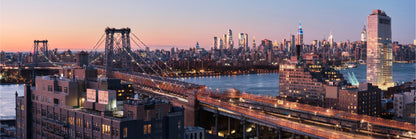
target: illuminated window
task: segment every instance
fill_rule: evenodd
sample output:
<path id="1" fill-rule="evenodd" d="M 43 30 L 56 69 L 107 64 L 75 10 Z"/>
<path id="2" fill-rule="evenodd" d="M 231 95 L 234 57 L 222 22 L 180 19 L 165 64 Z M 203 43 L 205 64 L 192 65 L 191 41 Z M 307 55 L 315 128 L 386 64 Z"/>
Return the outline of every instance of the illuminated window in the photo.
<path id="1" fill-rule="evenodd" d="M 83 123 L 82 119 L 80 118 L 76 118 L 76 125 L 80 127 L 82 127 Z"/>
<path id="2" fill-rule="evenodd" d="M 69 115 L 68 120 L 69 124 L 74 125 L 74 117 L 70 116 Z"/>
<path id="3" fill-rule="evenodd" d="M 126 126 L 124 129 L 123 127 L 123 138 L 127 138 L 127 132 L 128 130 Z"/>
<path id="4" fill-rule="evenodd" d="M 144 127 L 144 130 L 143 131 L 145 135 L 147 134 L 151 134 L 151 124 L 146 124 L 142 127 Z"/>
<path id="5" fill-rule="evenodd" d="M 110 135 L 111 130 L 111 126 L 103 124 L 102 125 L 102 133 L 108 135 Z M 123 134 L 123 136 L 124 136 L 124 135 Z"/>

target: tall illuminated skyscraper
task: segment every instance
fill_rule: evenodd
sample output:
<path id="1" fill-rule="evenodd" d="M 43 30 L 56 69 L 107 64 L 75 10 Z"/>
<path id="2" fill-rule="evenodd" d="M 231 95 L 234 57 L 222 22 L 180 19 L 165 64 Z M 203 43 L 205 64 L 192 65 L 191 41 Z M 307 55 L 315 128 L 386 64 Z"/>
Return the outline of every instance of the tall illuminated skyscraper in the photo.
<path id="1" fill-rule="evenodd" d="M 391 17 L 387 16 L 385 12 L 378 9 L 375 9 L 367 18 L 367 82 L 374 84 L 378 86 L 385 91 L 389 87 L 393 86 L 392 79 L 392 52 L 391 29 Z"/>
<path id="2" fill-rule="evenodd" d="M 220 37 L 219 43 L 220 47 L 219 45 L 221 51 L 222 49 L 223 51 L 224 47 L 223 39 L 221 39 Z"/>
<path id="3" fill-rule="evenodd" d="M 245 46 L 244 46 L 247 51 L 249 49 L 248 44 L 248 35 L 246 32 L 244 35 L 244 42 Z"/>
<path id="4" fill-rule="evenodd" d="M 244 36 L 245 38 L 244 33 L 240 33 L 239 38 L 239 47 L 243 47 L 244 49 L 245 44 L 244 43 L 245 40 Z"/>
<path id="5" fill-rule="evenodd" d="M 297 34 L 297 39 L 296 37 L 297 41 L 296 39 L 296 45 L 303 45 L 303 32 L 300 21 L 299 23 L 299 26 Z"/>
<path id="6" fill-rule="evenodd" d="M 227 42 L 228 37 L 227 39 L 227 34 L 224 34 L 223 37 L 223 49 L 228 49 L 228 42 L 227 44 L 228 40 Z"/>
<path id="7" fill-rule="evenodd" d="M 214 37 L 213 44 L 214 49 L 217 50 L 218 48 L 218 39 L 215 35 Z"/>
<path id="8" fill-rule="evenodd" d="M 253 50 L 257 49 L 256 48 L 256 45 L 255 38 L 253 35 L 252 49 Z"/>
<path id="9" fill-rule="evenodd" d="M 290 51 L 293 55 L 295 51 L 293 50 L 296 50 L 295 45 L 296 47 L 295 42 L 295 35 L 291 35 L 290 42 L 291 48 L 290 46 Z"/>
<path id="10" fill-rule="evenodd" d="M 228 43 L 228 48 L 231 48 L 232 50 L 233 46 L 233 42 L 232 35 L 232 31 L 233 30 L 229 29 L 228 34 L 227 38 L 228 36 L 228 41 L 227 39 Z"/>
<path id="11" fill-rule="evenodd" d="M 365 24 L 361 33 L 361 40 L 362 42 L 366 42 L 367 40 L 367 34 L 366 27 Z"/>
<path id="12" fill-rule="evenodd" d="M 330 49 L 331 48 L 335 47 L 332 45 L 334 44 L 332 32 L 330 32 L 330 34 L 328 38 L 328 41 L 330 45 Z"/>

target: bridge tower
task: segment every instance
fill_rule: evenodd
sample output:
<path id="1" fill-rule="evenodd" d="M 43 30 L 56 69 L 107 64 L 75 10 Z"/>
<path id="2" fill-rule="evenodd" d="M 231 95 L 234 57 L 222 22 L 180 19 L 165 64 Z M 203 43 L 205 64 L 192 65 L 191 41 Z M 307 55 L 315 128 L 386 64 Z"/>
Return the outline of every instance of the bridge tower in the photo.
<path id="1" fill-rule="evenodd" d="M 34 49 L 33 58 L 33 62 L 34 66 L 38 66 L 39 59 L 38 54 L 39 56 L 39 50 L 47 57 L 49 57 L 48 52 L 48 44 L 47 46 L 48 40 L 34 40 L 34 46 L 33 51 Z M 40 47 L 39 43 L 40 44 L 41 42 L 42 46 Z"/>
<path id="2" fill-rule="evenodd" d="M 122 29 L 108 28 L 108 26 L 105 30 L 106 35 L 105 50 L 105 58 L 104 62 L 106 73 L 106 77 L 110 78 L 111 76 L 112 78 L 113 62 L 115 54 L 114 47 L 114 43 L 120 43 L 114 41 L 119 41 L 114 38 L 114 34 L 117 33 L 121 34 L 121 50 L 122 66 L 122 70 L 124 70 L 128 71 L 131 66 L 130 58 L 128 56 L 126 51 L 131 51 L 130 42 L 130 28 L 120 28 Z"/>

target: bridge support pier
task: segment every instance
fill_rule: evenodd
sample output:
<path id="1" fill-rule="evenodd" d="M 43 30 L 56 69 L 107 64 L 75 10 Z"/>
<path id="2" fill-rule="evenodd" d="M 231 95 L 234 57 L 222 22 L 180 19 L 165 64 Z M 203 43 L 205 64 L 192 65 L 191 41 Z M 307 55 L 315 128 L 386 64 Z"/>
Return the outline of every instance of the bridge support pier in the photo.
<path id="1" fill-rule="evenodd" d="M 243 139 L 246 139 L 246 127 L 245 123 L 246 125 L 245 121 L 246 123 L 244 116 L 240 123 L 241 124 L 243 125 Z"/>
<path id="2" fill-rule="evenodd" d="M 260 138 L 259 134 L 260 136 L 259 131 L 259 126 L 260 125 L 256 124 L 256 134 L 257 138 Z"/>
<path id="3" fill-rule="evenodd" d="M 231 120 L 229 116 L 228 119 L 228 135 L 231 135 Z"/>
<path id="4" fill-rule="evenodd" d="M 215 120 L 215 135 L 218 136 L 218 119 L 219 113 L 218 115 L 219 112 L 217 107 L 216 113 L 214 114 Z"/>
<path id="5" fill-rule="evenodd" d="M 276 132 L 275 130 L 276 134 L 278 134 L 278 139 L 282 139 L 282 132 L 281 128 L 277 127 L 279 128 L 276 128 Z"/>

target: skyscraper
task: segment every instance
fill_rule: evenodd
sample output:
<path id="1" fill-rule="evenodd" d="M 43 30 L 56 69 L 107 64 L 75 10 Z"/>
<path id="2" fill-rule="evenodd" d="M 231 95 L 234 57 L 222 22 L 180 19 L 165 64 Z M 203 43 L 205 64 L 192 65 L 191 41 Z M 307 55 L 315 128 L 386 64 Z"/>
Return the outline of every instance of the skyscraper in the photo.
<path id="1" fill-rule="evenodd" d="M 298 29 L 297 36 L 296 45 L 303 45 L 303 32 L 300 21 L 299 24 L 299 28 Z"/>
<path id="2" fill-rule="evenodd" d="M 333 44 L 334 44 L 332 32 L 330 32 L 330 34 L 328 38 L 329 44 L 330 44 L 330 48 L 333 48 Z"/>
<path id="3" fill-rule="evenodd" d="M 223 38 L 222 40 L 221 37 L 219 41 L 220 49 L 221 50 L 225 49 L 224 48 Z"/>
<path id="4" fill-rule="evenodd" d="M 239 47 L 240 47 L 244 48 L 245 44 L 244 40 L 245 42 L 245 38 L 244 33 L 240 33 L 239 38 Z"/>
<path id="5" fill-rule="evenodd" d="M 378 86 L 385 91 L 389 87 L 393 86 L 392 79 L 392 52 L 391 29 L 391 17 L 387 16 L 385 12 L 378 9 L 372 11 L 372 13 L 367 18 L 367 38 L 367 82 L 374 84 Z"/>
<path id="6" fill-rule="evenodd" d="M 295 45 L 295 35 L 291 35 L 291 38 L 290 43 L 291 47 L 290 50 L 293 55 L 294 53 L 295 48 L 296 50 Z"/>
<path id="7" fill-rule="evenodd" d="M 214 37 L 213 44 L 214 49 L 217 50 L 218 48 L 218 39 L 215 35 Z"/>
<path id="8" fill-rule="evenodd" d="M 255 38 L 253 35 L 253 39 L 252 46 L 253 44 L 252 49 L 253 50 L 257 49 L 256 48 L 256 45 Z"/>
<path id="9" fill-rule="evenodd" d="M 232 31 L 233 30 L 229 29 L 228 34 L 227 38 L 228 36 L 228 41 L 227 39 L 228 43 L 228 48 L 231 48 L 232 50 L 233 46 L 233 42 L 232 35 Z"/>
<path id="10" fill-rule="evenodd" d="M 246 33 L 244 34 L 245 38 L 244 36 L 244 42 L 245 46 L 244 46 L 247 51 L 249 49 L 248 44 L 248 34 Z"/>
<path id="11" fill-rule="evenodd" d="M 367 40 L 367 34 L 366 27 L 365 24 L 361 33 L 361 40 L 362 42 L 366 42 Z"/>
<path id="12" fill-rule="evenodd" d="M 223 37 L 223 49 L 227 49 L 228 47 L 227 38 L 228 40 L 227 35 L 228 34 L 224 34 Z"/>

